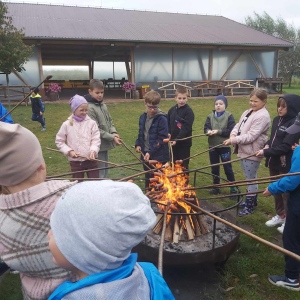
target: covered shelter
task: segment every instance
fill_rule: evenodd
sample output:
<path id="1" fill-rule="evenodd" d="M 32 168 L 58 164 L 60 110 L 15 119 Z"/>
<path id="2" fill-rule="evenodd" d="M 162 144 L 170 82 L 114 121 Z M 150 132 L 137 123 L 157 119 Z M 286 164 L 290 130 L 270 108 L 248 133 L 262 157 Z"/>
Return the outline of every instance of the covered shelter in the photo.
<path id="1" fill-rule="evenodd" d="M 24 28 L 25 35 L 24 43 L 34 45 L 34 55 L 25 66 L 26 71 L 19 74 L 10 74 L 10 81 L 12 85 L 36 85 L 44 79 L 43 66 L 48 65 L 83 65 L 89 67 L 89 79 L 93 78 L 96 72 L 95 62 L 123 62 L 126 70 L 124 79 L 134 83 L 138 86 L 148 85 L 152 88 L 160 90 L 167 96 L 179 85 L 190 86 L 192 95 L 196 91 L 204 93 L 210 90 L 222 90 L 226 85 L 229 93 L 238 85 L 245 89 L 253 87 L 257 78 L 278 78 L 278 50 L 287 50 L 294 46 L 289 42 L 266 34 L 221 16 L 186 14 L 86 7 L 17 3 L 7 3 L 9 15 L 13 17 L 13 25 L 19 29 Z M 112 77 L 111 82 L 118 81 L 122 82 L 122 78 Z M 0 74 L 0 83 L 5 82 L 5 76 Z"/>

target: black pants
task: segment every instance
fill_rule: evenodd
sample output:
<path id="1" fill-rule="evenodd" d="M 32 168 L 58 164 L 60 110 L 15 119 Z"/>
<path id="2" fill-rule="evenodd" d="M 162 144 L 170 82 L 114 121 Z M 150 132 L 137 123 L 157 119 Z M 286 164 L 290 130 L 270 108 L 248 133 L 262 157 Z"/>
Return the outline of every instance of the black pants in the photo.
<path id="1" fill-rule="evenodd" d="M 221 148 L 215 148 L 209 151 L 210 163 L 212 164 L 216 164 L 220 162 L 220 157 L 222 162 L 230 161 L 231 159 L 231 151 L 230 147 L 223 147 Z M 233 172 L 231 163 L 223 165 L 224 171 L 229 181 L 235 181 L 234 173 Z M 220 166 L 215 166 L 211 168 L 211 173 L 216 176 L 213 176 L 213 184 L 219 184 L 220 182 L 220 178 L 218 177 L 220 174 Z"/>
<path id="2" fill-rule="evenodd" d="M 176 145 L 172 147 L 174 159 L 174 164 L 176 160 L 182 160 L 186 158 L 190 157 L 190 148 L 192 148 L 188 146 L 184 146 L 178 145 L 176 143 Z M 183 160 L 182 166 L 188 169 L 189 163 L 189 159 L 184 161 Z M 170 160 L 171 158 L 171 153 L 170 155 Z"/>
<path id="3" fill-rule="evenodd" d="M 37 121 L 41 123 L 42 127 L 46 126 L 45 125 L 45 120 L 43 116 L 41 115 L 36 114 L 32 114 L 32 121 Z"/>
<path id="4" fill-rule="evenodd" d="M 287 214 L 286 221 L 283 234 L 283 242 L 284 248 L 300 256 L 300 218 L 298 215 L 294 214 L 292 210 L 290 209 Z M 299 279 L 300 267 L 300 262 L 288 256 L 285 256 L 285 273 L 288 278 L 293 279 Z"/>

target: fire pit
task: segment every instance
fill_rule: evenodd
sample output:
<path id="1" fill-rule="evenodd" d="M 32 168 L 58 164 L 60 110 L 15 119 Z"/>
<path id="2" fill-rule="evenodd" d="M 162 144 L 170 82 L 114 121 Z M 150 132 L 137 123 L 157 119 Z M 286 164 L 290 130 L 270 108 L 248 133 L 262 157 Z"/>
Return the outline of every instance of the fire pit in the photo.
<path id="1" fill-rule="evenodd" d="M 224 263 L 235 250 L 239 239 L 239 233 L 230 227 L 212 218 L 201 213 L 197 213 L 187 202 L 199 205 L 204 209 L 213 213 L 232 223 L 235 223 L 235 218 L 229 210 L 237 206 L 239 202 L 228 208 L 221 208 L 217 205 L 206 201 L 199 201 L 196 197 L 195 192 L 184 188 L 191 186 L 187 184 L 188 180 L 188 175 L 184 174 L 176 175 L 183 172 L 180 164 L 175 164 L 174 170 L 170 167 L 163 169 L 161 173 L 155 173 L 151 185 L 151 191 L 147 193 L 151 200 L 153 209 L 157 215 L 157 222 L 153 229 L 149 232 L 144 241 L 134 248 L 134 251 L 138 252 L 140 257 L 156 263 L 158 258 L 158 250 L 161 238 L 160 234 L 163 222 L 163 214 L 169 200 L 171 203 L 167 218 L 167 223 L 164 246 L 164 264 L 169 265 L 173 265 L 211 263 Z M 185 198 L 185 202 L 179 200 Z M 205 172 L 200 172 L 203 173 L 210 174 Z"/>

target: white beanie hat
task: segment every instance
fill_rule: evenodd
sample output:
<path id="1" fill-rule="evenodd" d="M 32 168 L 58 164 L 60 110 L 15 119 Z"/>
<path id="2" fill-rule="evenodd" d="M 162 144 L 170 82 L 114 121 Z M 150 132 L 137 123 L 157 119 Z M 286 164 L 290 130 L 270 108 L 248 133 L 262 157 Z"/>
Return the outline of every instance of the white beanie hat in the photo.
<path id="1" fill-rule="evenodd" d="M 109 180 L 104 181 L 93 181 L 80 183 L 72 187 L 60 198 L 51 216 L 50 223 L 56 245 L 68 261 L 77 268 L 89 275 L 117 268 L 122 265 L 123 261 L 127 259 L 133 247 L 140 243 L 154 225 L 156 221 L 156 217 L 150 205 L 149 199 L 145 196 L 137 185 L 127 182 L 116 182 Z"/>

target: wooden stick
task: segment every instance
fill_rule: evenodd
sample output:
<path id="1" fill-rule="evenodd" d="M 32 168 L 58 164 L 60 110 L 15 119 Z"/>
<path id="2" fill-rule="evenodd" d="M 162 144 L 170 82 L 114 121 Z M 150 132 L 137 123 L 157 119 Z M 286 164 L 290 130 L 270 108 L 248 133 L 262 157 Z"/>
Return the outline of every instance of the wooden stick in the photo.
<path id="1" fill-rule="evenodd" d="M 86 157 L 79 155 L 78 156 L 78 157 L 83 158 L 87 160 L 96 161 L 112 165 L 116 167 L 120 167 L 121 165 L 110 162 L 97 159 L 90 159 Z M 57 152 L 63 154 L 58 150 L 46 147 L 45 149 L 50 151 Z M 123 166 L 122 167 L 124 167 L 124 168 L 136 171 L 140 171 L 140 170 L 126 166 Z"/>
<path id="2" fill-rule="evenodd" d="M 273 248 L 273 249 L 282 253 L 289 256 L 298 261 L 300 261 L 300 256 L 299 256 L 294 253 L 274 244 L 251 233 L 227 221 L 207 211 L 196 205 L 188 203 L 188 202 L 183 199 L 179 200 L 189 205 L 194 209 L 203 213 L 215 219 L 220 222 L 225 224 L 246 235 L 256 240 L 261 243 L 262 243 L 269 247 Z"/>
<path id="3" fill-rule="evenodd" d="M 173 151 L 172 147 L 170 143 L 168 143 L 170 152 L 171 152 L 171 159 L 172 171 L 174 174 L 174 160 Z"/>
<path id="4" fill-rule="evenodd" d="M 172 141 L 177 141 L 175 142 L 180 141 L 181 141 L 197 137 L 207 136 L 207 134 L 197 134 L 199 135 L 194 135 L 184 138 L 171 140 L 169 139 L 164 139 L 163 142 L 166 143 Z"/>
<path id="5" fill-rule="evenodd" d="M 206 150 L 191 156 L 182 160 L 183 161 L 194 158 L 195 157 L 202 154 L 207 152 L 213 149 L 223 145 L 224 144 L 219 144 Z"/>
<path id="6" fill-rule="evenodd" d="M 241 196 L 255 194 L 263 193 L 264 191 L 265 190 L 262 190 L 254 192 L 249 192 L 233 194 L 228 195 L 218 196 L 206 198 L 197 199 L 201 201 L 204 200 L 208 200 L 219 199 L 226 198 L 234 196 L 234 197 L 237 196 Z M 185 200 L 184 202 L 191 203 L 191 202 Z M 183 199 L 179 199 L 179 198 L 177 199 L 181 201 Z M 191 204 L 190 204 L 191 206 L 193 205 Z"/>
<path id="7" fill-rule="evenodd" d="M 159 249 L 158 260 L 158 269 L 161 275 L 162 277 L 163 275 L 163 268 L 162 270 L 163 262 L 163 253 L 164 241 L 166 229 L 167 214 L 171 203 L 171 201 L 168 201 L 166 209 L 164 213 L 163 222 L 162 232 L 161 237 Z"/>
<path id="8" fill-rule="evenodd" d="M 149 173 L 154 172 L 163 168 L 165 166 L 161 166 L 163 167 L 148 170 L 146 171 L 135 174 L 121 179 L 122 180 L 117 180 L 120 181 L 125 181 L 141 175 Z M 157 179 L 158 182 L 158 178 L 150 178 L 153 179 Z M 155 182 L 155 180 L 153 181 L 150 180 L 150 182 Z"/>
<path id="9" fill-rule="evenodd" d="M 47 181 L 56 180 L 67 180 L 72 181 L 76 180 L 85 181 L 89 181 L 106 180 L 114 180 L 118 181 L 124 178 L 69 178 L 63 177 L 59 178 L 55 177 L 57 178 L 48 178 L 44 179 Z M 144 180 L 140 178 L 131 178 L 133 179 L 129 179 L 132 180 Z"/>
<path id="10" fill-rule="evenodd" d="M 173 241 L 174 243 L 178 243 L 179 241 L 179 216 L 176 215 L 175 218 L 174 226 L 173 235 Z"/>
<path id="11" fill-rule="evenodd" d="M 31 94 L 35 91 L 30 91 L 30 93 L 26 95 L 23 99 L 24 100 L 22 100 L 14 107 L 3 116 L 0 119 L 0 121 L 6 117 L 8 115 L 15 109 L 30 96 L 31 96 Z M 47 80 L 49 80 L 53 77 L 50 75 L 46 77 L 36 88 L 37 88 L 41 85 Z"/>

